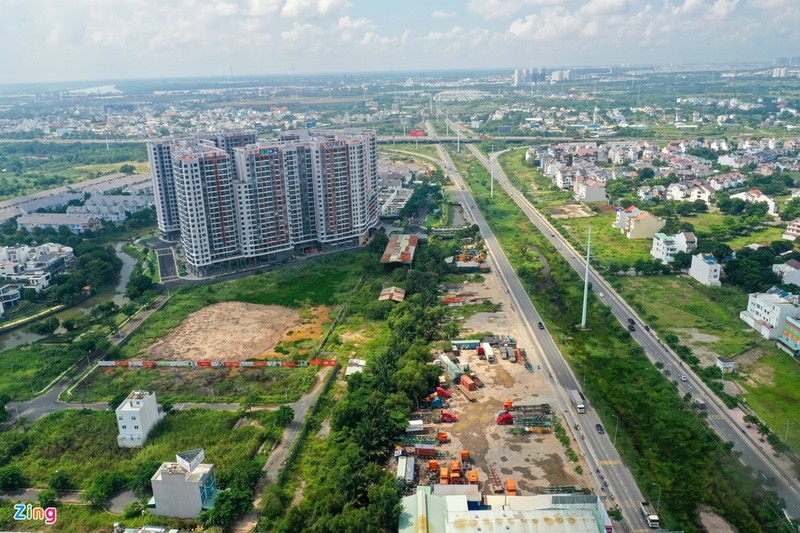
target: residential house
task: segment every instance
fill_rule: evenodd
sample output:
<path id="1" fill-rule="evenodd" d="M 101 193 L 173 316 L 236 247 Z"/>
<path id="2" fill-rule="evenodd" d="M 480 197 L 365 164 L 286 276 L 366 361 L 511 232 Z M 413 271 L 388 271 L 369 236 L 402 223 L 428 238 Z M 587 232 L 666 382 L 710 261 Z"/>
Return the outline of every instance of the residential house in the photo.
<path id="1" fill-rule="evenodd" d="M 797 315 L 800 310 L 797 296 L 774 287 L 763 293 L 753 293 L 749 295 L 747 309 L 740 313 L 740 318 L 765 338 L 772 339 L 777 339 L 782 336 L 787 317 Z"/>
<path id="2" fill-rule="evenodd" d="M 91 215 L 77 214 L 47 213 L 31 213 L 17 218 L 17 225 L 19 229 L 31 230 L 35 228 L 49 229 L 57 229 L 62 226 L 67 227 L 71 232 L 79 234 L 86 231 L 99 229 L 101 225 L 99 218 Z"/>
<path id="3" fill-rule="evenodd" d="M 155 392 L 134 391 L 115 409 L 119 433 L 117 438 L 118 446 L 126 448 L 137 448 L 143 446 L 149 433 L 153 428 L 163 417 L 164 413 L 160 412 L 156 400 Z"/>
<path id="4" fill-rule="evenodd" d="M 800 235 L 800 217 L 788 222 L 786 230 L 782 235 L 782 239 L 793 241 Z"/>
<path id="5" fill-rule="evenodd" d="M 722 374 L 733 373 L 735 372 L 735 363 L 733 359 L 729 358 L 720 357 L 716 357 L 715 360 L 716 365 Z"/>
<path id="6" fill-rule="evenodd" d="M 176 454 L 176 462 L 164 462 L 151 479 L 151 483 L 153 495 L 148 504 L 152 514 L 156 515 L 196 519 L 202 511 L 213 508 L 215 502 L 219 492 L 216 486 L 214 464 L 203 464 L 204 450 L 198 449 Z"/>
<path id="7" fill-rule="evenodd" d="M 607 200 L 605 185 L 596 180 L 584 178 L 583 176 L 577 176 L 573 185 L 574 198 L 580 202 L 606 202 Z"/>
<path id="8" fill-rule="evenodd" d="M 792 259 L 782 264 L 776 264 L 772 266 L 772 271 L 776 273 L 781 280 L 783 284 L 793 284 L 800 285 L 800 263 L 796 260 Z"/>
<path id="9" fill-rule="evenodd" d="M 635 217 L 627 217 L 625 221 L 625 227 L 622 231 L 628 239 L 647 239 L 651 238 L 666 225 L 666 220 L 653 215 L 646 211 L 640 211 Z"/>
<path id="10" fill-rule="evenodd" d="M 15 305 L 21 298 L 21 292 L 18 285 L 7 284 L 0 286 L 0 316 L 4 316 L 6 309 Z"/>
<path id="11" fill-rule="evenodd" d="M 779 209 L 777 203 L 771 198 L 763 194 L 759 189 L 754 189 L 729 196 L 733 199 L 740 199 L 746 202 L 757 203 L 764 203 L 768 206 L 767 214 L 776 217 L 779 215 Z"/>
<path id="12" fill-rule="evenodd" d="M 628 217 L 634 217 L 638 215 L 640 211 L 637 207 L 633 206 L 629 206 L 628 208 L 622 208 L 620 207 L 616 209 L 616 218 L 614 222 L 612 222 L 612 227 L 619 230 L 624 232 L 627 222 Z"/>
<path id="13" fill-rule="evenodd" d="M 733 172 L 714 176 L 707 177 L 707 184 L 716 191 L 727 190 L 744 186 L 745 180 L 745 175 L 739 172 Z"/>
<path id="14" fill-rule="evenodd" d="M 690 232 L 685 232 L 672 235 L 667 235 L 658 231 L 653 237 L 652 247 L 650 252 L 653 257 L 660 260 L 663 264 L 668 264 L 674 261 L 675 255 L 680 252 L 691 253 L 697 248 L 697 240 L 694 234 Z"/>
<path id="15" fill-rule="evenodd" d="M 556 186 L 563 190 L 571 189 L 575 178 L 578 173 L 578 169 L 573 166 L 563 166 L 555 169 L 555 182 Z"/>
<path id="16" fill-rule="evenodd" d="M 696 254 L 692 256 L 692 261 L 688 273 L 690 276 L 702 284 L 708 286 L 720 286 L 721 265 L 716 260 L 712 254 Z"/>

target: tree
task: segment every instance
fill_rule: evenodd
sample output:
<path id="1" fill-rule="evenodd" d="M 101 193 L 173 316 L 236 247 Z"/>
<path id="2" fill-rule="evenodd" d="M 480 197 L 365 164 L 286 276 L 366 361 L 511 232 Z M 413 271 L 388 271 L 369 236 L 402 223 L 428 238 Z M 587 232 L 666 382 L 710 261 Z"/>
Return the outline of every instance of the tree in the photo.
<path id="1" fill-rule="evenodd" d="M 253 495 L 251 491 L 233 488 L 220 493 L 213 508 L 202 512 L 199 517 L 200 522 L 206 527 L 218 526 L 225 529 L 229 526 L 242 514 L 250 510 L 252 506 Z"/>
<path id="2" fill-rule="evenodd" d="M 37 500 L 41 507 L 45 508 L 54 506 L 56 502 L 56 492 L 51 489 L 45 489 L 38 495 Z"/>
<path id="3" fill-rule="evenodd" d="M 147 291 L 151 289 L 152 285 L 152 278 L 143 274 L 139 273 L 131 276 L 131 277 L 126 287 L 125 295 L 131 299 L 136 299 Z"/>
<path id="4" fill-rule="evenodd" d="M 65 490 L 69 488 L 71 483 L 70 482 L 69 474 L 65 471 L 61 470 L 56 470 L 51 477 L 49 481 L 49 487 L 55 491 L 60 492 Z"/>
<path id="5" fill-rule="evenodd" d="M 53 333 L 59 327 L 60 323 L 59 318 L 52 316 L 48 318 L 32 324 L 28 326 L 28 330 L 33 333 L 41 335 L 49 335 Z"/>
<path id="6" fill-rule="evenodd" d="M 294 410 L 290 407 L 282 404 L 279 408 L 277 412 L 277 418 L 276 422 L 279 426 L 284 427 L 293 421 L 295 415 Z"/>
<path id="7" fill-rule="evenodd" d="M 25 484 L 20 469 L 14 465 L 8 465 L 6 466 L 0 467 L 0 490 L 7 491 L 14 490 L 20 488 Z"/>
<path id="8" fill-rule="evenodd" d="M 144 496 L 152 491 L 151 481 L 152 476 L 157 472 L 160 467 L 161 463 L 157 461 L 149 460 L 151 461 L 143 461 L 136 464 L 134 470 L 128 483 L 128 488 L 140 496 Z"/>
<path id="9" fill-rule="evenodd" d="M 120 166 L 119 170 L 121 173 L 128 174 L 132 174 L 136 172 L 136 169 L 134 165 L 128 164 L 124 164 Z"/>

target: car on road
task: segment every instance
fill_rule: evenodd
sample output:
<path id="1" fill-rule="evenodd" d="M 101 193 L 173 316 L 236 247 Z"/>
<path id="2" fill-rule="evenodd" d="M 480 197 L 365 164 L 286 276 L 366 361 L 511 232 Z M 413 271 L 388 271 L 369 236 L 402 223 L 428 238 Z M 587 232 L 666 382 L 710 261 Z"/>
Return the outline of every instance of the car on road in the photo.
<path id="1" fill-rule="evenodd" d="M 596 424 L 596 429 L 599 434 L 603 434 L 606 432 L 601 424 Z"/>
<path id="2" fill-rule="evenodd" d="M 542 330 L 546 329 L 545 328 L 542 322 L 538 322 L 538 329 Z"/>
<path id="3" fill-rule="evenodd" d="M 650 331 L 650 329 L 649 325 L 644 325 L 644 329 L 647 331 Z"/>
<path id="4" fill-rule="evenodd" d="M 634 325 L 629 323 L 628 328 L 630 332 L 634 332 L 636 329 Z"/>
<path id="5" fill-rule="evenodd" d="M 688 381 L 688 377 L 686 375 L 682 374 L 681 374 L 679 378 L 681 382 L 686 382 Z"/>
<path id="6" fill-rule="evenodd" d="M 604 297 L 604 293 L 600 292 L 598 292 L 598 296 L 599 298 L 603 298 Z"/>
<path id="7" fill-rule="evenodd" d="M 582 391 L 578 391 L 579 397 L 580 395 L 581 400 L 586 401 L 584 394 L 583 395 Z"/>

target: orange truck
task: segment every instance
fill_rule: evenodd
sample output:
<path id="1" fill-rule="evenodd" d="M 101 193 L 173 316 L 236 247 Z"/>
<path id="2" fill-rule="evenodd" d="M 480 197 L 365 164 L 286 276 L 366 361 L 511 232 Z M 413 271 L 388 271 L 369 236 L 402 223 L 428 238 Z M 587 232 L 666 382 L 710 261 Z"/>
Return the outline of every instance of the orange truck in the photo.
<path id="1" fill-rule="evenodd" d="M 467 474 L 467 480 L 468 484 L 473 485 L 479 485 L 478 474 L 476 470 L 470 470 Z"/>
<path id="2" fill-rule="evenodd" d="M 440 484 L 449 484 L 449 472 L 447 467 L 442 466 L 439 471 L 440 475 L 439 480 Z"/>
<path id="3" fill-rule="evenodd" d="M 505 483 L 506 493 L 507 496 L 517 496 L 517 489 L 515 480 L 511 479 L 507 479 Z"/>

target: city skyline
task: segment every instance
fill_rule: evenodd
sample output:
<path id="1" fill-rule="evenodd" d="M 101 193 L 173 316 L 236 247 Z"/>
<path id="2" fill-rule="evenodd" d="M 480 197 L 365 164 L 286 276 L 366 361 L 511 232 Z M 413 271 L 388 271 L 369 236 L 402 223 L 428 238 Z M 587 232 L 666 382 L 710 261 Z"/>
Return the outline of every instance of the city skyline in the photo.
<path id="1" fill-rule="evenodd" d="M 409 0 L 400 7 L 355 0 L 216 0 L 202 3 L 195 0 L 124 0 L 112 3 L 95 0 L 10 0 L 0 24 L 0 40 L 9 53 L 0 84 L 113 79 L 209 76 L 241 76 L 346 72 L 508 68 L 519 65 L 556 65 L 766 62 L 777 56 L 795 55 L 800 37 L 793 29 L 800 20 L 800 6 L 790 0 L 483 0 L 426 2 Z"/>

